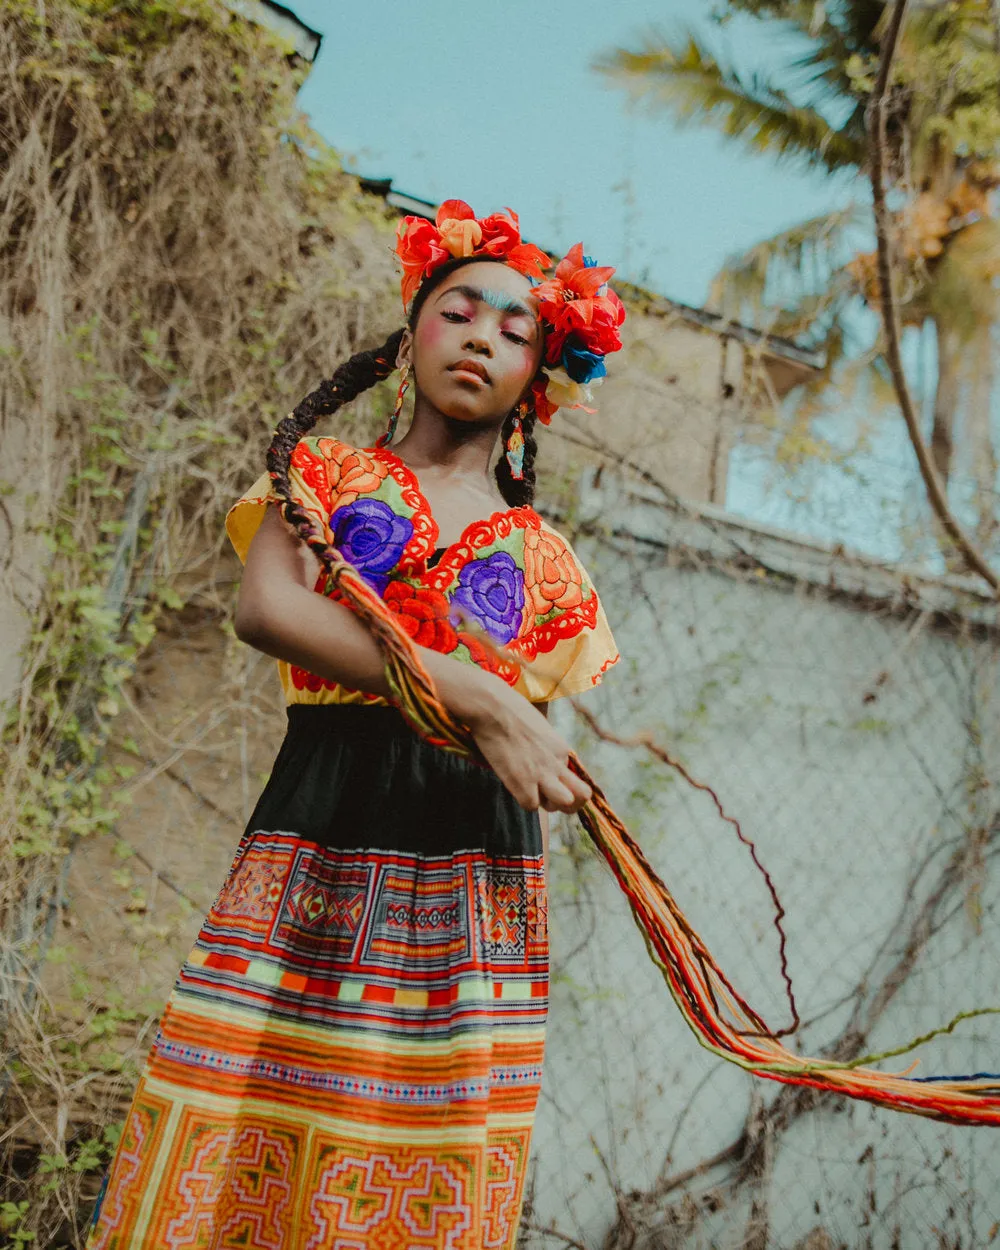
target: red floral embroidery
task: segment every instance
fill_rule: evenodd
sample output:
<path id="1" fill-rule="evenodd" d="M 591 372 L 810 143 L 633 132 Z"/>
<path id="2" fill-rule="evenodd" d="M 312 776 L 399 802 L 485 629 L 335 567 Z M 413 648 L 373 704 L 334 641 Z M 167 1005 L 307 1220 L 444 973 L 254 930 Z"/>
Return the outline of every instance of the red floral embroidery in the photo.
<path id="1" fill-rule="evenodd" d="M 449 618 L 449 601 L 440 591 L 427 587 L 411 585 L 403 581 L 397 580 L 389 583 L 384 594 L 385 604 L 397 615 L 404 630 L 416 643 L 446 654 L 454 650 L 458 645 L 459 637 Z"/>
<path id="2" fill-rule="evenodd" d="M 549 531 L 526 530 L 524 536 L 524 555 L 525 589 L 537 616 L 547 615 L 553 608 L 565 610 L 579 606 L 583 600 L 581 572 L 561 537 Z"/>
<path id="3" fill-rule="evenodd" d="M 499 676 L 511 686 L 515 685 L 520 675 L 518 666 L 503 661 L 473 635 L 465 632 L 460 632 L 457 637 L 467 648 L 474 663 L 480 667 Z"/>
<path id="4" fill-rule="evenodd" d="M 520 678 L 519 661 L 525 663 L 596 626 L 600 604 L 564 539 L 544 526 L 538 514 L 528 505 L 503 510 L 470 524 L 437 564 L 427 569 L 426 561 L 438 538 L 438 528 L 414 473 L 388 448 L 355 449 L 336 439 L 303 440 L 294 451 L 293 464 L 328 509 L 335 494 L 338 506 L 378 492 L 389 503 L 382 488 L 387 479 L 400 489 L 403 501 L 390 505 L 413 521 L 414 533 L 393 573 L 382 598 L 397 616 L 403 629 L 417 643 L 448 655 L 463 643 L 471 661 L 514 686 Z M 518 634 L 506 646 L 514 661 L 507 662 L 450 616 L 449 595 L 458 583 L 463 567 L 500 545 L 524 568 L 525 619 Z M 289 677 L 294 688 L 315 694 L 321 691 L 349 693 L 347 688 L 291 665 Z M 342 594 L 319 576 L 315 589 L 339 600 Z M 364 695 L 363 700 L 377 700 L 378 696 Z"/>
<path id="5" fill-rule="evenodd" d="M 388 447 L 368 449 L 371 454 L 394 480 L 400 488 L 404 504 L 413 511 L 411 518 L 414 528 L 414 532 L 398 565 L 398 571 L 409 576 L 416 573 L 423 562 L 432 553 L 437 535 L 437 528 L 426 501 L 417 487 L 415 475 Z"/>
<path id="6" fill-rule="evenodd" d="M 290 666 L 290 674 L 292 683 L 296 689 L 305 690 L 316 693 L 323 689 L 334 690 L 338 688 L 338 684 L 326 679 L 322 678 L 297 666 Z"/>
<path id="7" fill-rule="evenodd" d="M 599 685 L 604 674 L 609 668 L 620 660 L 620 653 L 616 653 L 608 658 L 602 663 L 601 667 L 597 673 L 591 675 L 591 685 Z"/>
<path id="8" fill-rule="evenodd" d="M 597 619 L 599 601 L 595 593 L 591 592 L 590 596 L 577 607 L 558 614 L 548 621 L 533 628 L 510 644 L 510 649 L 529 662 L 538 654 L 550 652 L 560 641 L 577 636 L 584 628 L 595 628 Z"/>

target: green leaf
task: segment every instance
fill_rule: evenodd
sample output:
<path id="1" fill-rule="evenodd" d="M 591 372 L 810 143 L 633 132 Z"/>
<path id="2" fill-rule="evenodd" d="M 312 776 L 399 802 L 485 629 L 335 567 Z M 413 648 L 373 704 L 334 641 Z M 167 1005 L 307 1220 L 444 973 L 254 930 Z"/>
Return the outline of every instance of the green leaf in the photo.
<path id="1" fill-rule="evenodd" d="M 678 121 L 712 125 L 728 137 L 741 139 L 751 150 L 800 161 L 829 171 L 862 167 L 866 153 L 863 136 L 834 127 L 817 109 L 794 104 L 785 91 L 758 74 L 742 74 L 722 64 L 691 34 L 676 45 L 653 31 L 638 49 L 620 48 L 597 59 L 593 68 L 628 91 L 632 99 L 647 106 L 652 111 L 669 110 Z"/>

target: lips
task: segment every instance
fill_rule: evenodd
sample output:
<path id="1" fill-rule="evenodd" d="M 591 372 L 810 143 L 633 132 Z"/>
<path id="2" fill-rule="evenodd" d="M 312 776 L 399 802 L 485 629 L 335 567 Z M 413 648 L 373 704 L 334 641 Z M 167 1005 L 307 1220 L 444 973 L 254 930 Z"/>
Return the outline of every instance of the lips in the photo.
<path id="1" fill-rule="evenodd" d="M 491 380 L 489 373 L 485 367 L 480 361 L 470 358 L 465 358 L 448 367 L 448 371 L 472 373 L 482 379 L 485 383 L 490 384 Z"/>

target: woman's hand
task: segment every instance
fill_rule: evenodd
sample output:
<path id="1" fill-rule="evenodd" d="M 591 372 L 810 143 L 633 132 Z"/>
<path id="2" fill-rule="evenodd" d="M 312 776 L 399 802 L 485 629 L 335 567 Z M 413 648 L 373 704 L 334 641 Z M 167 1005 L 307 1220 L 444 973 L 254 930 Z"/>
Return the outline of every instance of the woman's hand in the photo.
<path id="1" fill-rule="evenodd" d="M 571 748 L 540 711 L 498 677 L 472 666 L 462 665 L 434 653 L 426 656 L 427 666 L 448 709 L 468 726 L 483 756 L 523 808 L 576 813 L 591 796 L 591 788 L 571 771 L 568 764 Z"/>
<path id="2" fill-rule="evenodd" d="M 591 788 L 570 770 L 568 763 L 571 747 L 530 702 L 507 688 L 510 700 L 501 700 L 500 716 L 483 717 L 470 726 L 480 751 L 505 785 L 524 808 L 532 810 L 542 807 L 548 811 L 577 812 L 591 796 Z"/>

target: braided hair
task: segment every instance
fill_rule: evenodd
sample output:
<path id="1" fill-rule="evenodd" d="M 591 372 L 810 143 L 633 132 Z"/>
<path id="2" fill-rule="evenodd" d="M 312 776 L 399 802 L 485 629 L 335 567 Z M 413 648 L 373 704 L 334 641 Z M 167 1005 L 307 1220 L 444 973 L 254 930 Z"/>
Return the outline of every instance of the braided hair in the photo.
<path id="1" fill-rule="evenodd" d="M 380 348 L 357 353 L 336 369 L 332 377 L 320 383 L 319 387 L 304 398 L 291 413 L 279 422 L 266 456 L 267 468 L 280 499 L 283 517 L 320 559 L 323 569 L 328 573 L 335 560 L 330 549 L 303 508 L 293 501 L 289 476 L 291 457 L 298 442 L 313 427 L 320 416 L 333 413 L 392 372 L 404 332 L 402 328 L 391 334 Z"/>
<path id="2" fill-rule="evenodd" d="M 315 425 L 319 417 L 332 414 L 393 372 L 404 331 L 401 327 L 392 333 L 380 347 L 355 354 L 301 401 L 290 414 L 279 422 L 266 456 L 267 468 L 280 499 L 282 515 L 319 558 L 324 569 L 329 571 L 333 562 L 331 551 L 304 510 L 293 499 L 289 477 L 291 458 L 297 444 Z M 533 462 L 538 447 L 533 434 L 536 415 L 530 393 L 521 421 L 524 439 L 523 480 L 514 479 L 505 455 L 500 456 L 495 469 L 496 481 L 504 500 L 512 507 L 533 503 L 536 476 Z M 466 264 L 485 261 L 503 262 L 498 258 L 476 256 L 453 259 L 440 266 L 421 286 L 414 298 L 408 318 L 409 328 L 414 328 L 421 309 L 432 291 L 451 273 Z M 511 433 L 518 410 L 513 409 L 505 419 L 500 434 L 505 443 Z"/>

